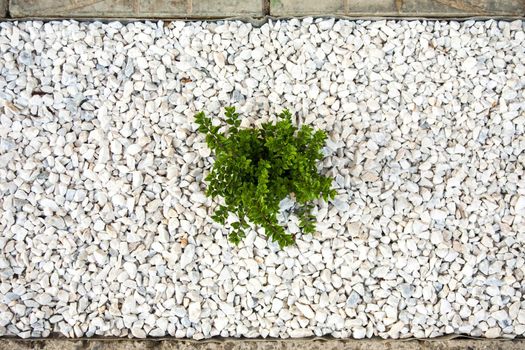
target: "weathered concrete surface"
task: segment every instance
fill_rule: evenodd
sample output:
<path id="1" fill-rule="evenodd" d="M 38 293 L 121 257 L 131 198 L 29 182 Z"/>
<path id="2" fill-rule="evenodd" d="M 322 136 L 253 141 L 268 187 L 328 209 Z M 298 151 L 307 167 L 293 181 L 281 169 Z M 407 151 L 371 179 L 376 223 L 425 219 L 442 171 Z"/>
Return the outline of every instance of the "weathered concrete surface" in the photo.
<path id="1" fill-rule="evenodd" d="M 273 16 L 292 16 L 296 15 L 298 16 L 324 14 L 345 15 L 347 11 L 347 0 L 302 0 L 298 1 L 292 0 L 271 0 L 270 7 L 270 14 Z"/>
<path id="2" fill-rule="evenodd" d="M 262 0 L 11 0 L 9 6 L 11 17 L 16 18 L 24 17 L 51 18 L 63 17 L 86 18 L 193 18 L 216 17 L 251 16 L 258 17 L 262 16 L 263 5 Z"/>
<path id="3" fill-rule="evenodd" d="M 141 341 L 125 340 L 95 340 L 79 341 L 57 340 L 34 341 L 12 340 L 2 339 L 0 343 L 0 350 L 13 350 L 17 349 L 24 350 L 36 349 L 41 350 L 172 350 L 468 350 L 525 350 L 525 340 L 468 340 L 463 339 L 422 341 L 412 340 L 408 341 L 398 340 L 309 340 L 305 339 L 295 340 L 265 341 L 243 340 L 205 341 L 200 342 L 179 340 L 156 341 L 148 340 Z"/>
<path id="4" fill-rule="evenodd" d="M 523 16 L 525 13 L 525 1 L 521 0 L 409 0 L 403 0 L 400 9 L 400 13 L 412 13 L 416 16 L 426 12 L 430 14 L 434 13 L 438 14 L 442 13 L 445 17 L 448 13 L 452 16 L 461 15 L 508 15 Z"/>
<path id="5" fill-rule="evenodd" d="M 294 16 L 317 15 L 327 15 L 331 14 L 351 16 L 390 16 L 413 17 L 456 17 L 479 16 L 507 16 L 516 17 L 525 15 L 525 0 L 520 0 L 271 0 L 270 14 L 274 16 Z"/>
<path id="6" fill-rule="evenodd" d="M 32 17 L 37 18 L 87 18 L 219 18 L 240 16 L 247 17 L 261 17 L 268 14 L 278 17 L 284 16 L 331 15 L 358 17 L 382 17 L 386 16 L 413 17 L 460 17 L 481 16 L 516 17 L 525 16 L 525 0 L 10 0 L 9 11 L 12 18 Z M 0 18 L 2 14 L 1 4 L 6 4 L 9 0 L 0 0 Z"/>
<path id="7" fill-rule="evenodd" d="M 0 18 L 4 18 L 6 16 L 8 3 L 7 4 L 7 0 L 0 0 Z"/>

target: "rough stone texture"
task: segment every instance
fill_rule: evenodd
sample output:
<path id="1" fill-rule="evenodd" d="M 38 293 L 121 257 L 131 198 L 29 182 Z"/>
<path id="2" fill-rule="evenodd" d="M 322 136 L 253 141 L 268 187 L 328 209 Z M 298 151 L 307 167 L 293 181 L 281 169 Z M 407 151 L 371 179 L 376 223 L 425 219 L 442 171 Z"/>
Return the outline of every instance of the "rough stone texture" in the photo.
<path id="1" fill-rule="evenodd" d="M 525 12 L 525 3 L 521 0 L 328 0 L 324 1 L 310 0 L 271 0 L 271 15 L 276 16 L 309 15 L 327 15 L 331 14 L 353 16 L 370 16 L 439 17 L 484 16 L 522 16 Z"/>
<path id="2" fill-rule="evenodd" d="M 62 17 L 97 18 L 207 18 L 245 16 L 261 17 L 266 14 L 264 10 L 267 0 L 63 0 L 12 0 L 10 4 L 10 13 L 12 17 L 58 18 Z M 270 15 L 275 16 L 334 15 L 347 16 L 453 17 L 474 16 L 507 16 L 516 17 L 525 15 L 525 2 L 521 0 L 322 0 L 268 0 L 270 4 Z M 7 0 L 0 0 L 0 17 L 4 16 L 6 12 Z"/>
<path id="3" fill-rule="evenodd" d="M 12 0 L 10 4 L 10 13 L 13 18 L 22 17 L 52 18 L 63 17 L 129 18 L 182 18 L 223 17 L 246 16 L 262 16 L 262 0 L 101 0 L 66 0 L 62 1 L 54 0 Z"/>
<path id="4" fill-rule="evenodd" d="M 304 0 L 300 1 L 290 0 L 271 0 L 270 14 L 274 16 L 310 15 L 321 14 L 328 14 L 345 15 L 346 11 L 345 0 L 325 0 L 321 1 L 317 0 Z"/>
<path id="5" fill-rule="evenodd" d="M 0 0 L 0 18 L 4 18 L 6 16 L 7 8 L 7 0 Z"/>
<path id="6" fill-rule="evenodd" d="M 359 340 L 312 340 L 302 339 L 300 340 L 281 340 L 277 341 L 267 340 L 233 340 L 202 342 L 170 340 L 163 341 L 101 340 L 88 340 L 80 341 L 58 340 L 34 341 L 0 340 L 0 350 L 11 350 L 15 349 L 26 350 L 32 349 L 45 350 L 147 350 L 151 349 L 160 350 L 290 350 L 367 350 L 371 349 L 378 350 L 466 350 L 520 350 L 525 349 L 525 340 L 510 341 L 492 340 L 472 340 L 468 339 L 454 340 L 420 341 L 411 340 L 407 341 Z"/>
<path id="7" fill-rule="evenodd" d="M 521 0 L 405 0 L 400 2 L 400 13 L 406 13 L 414 16 L 425 15 L 426 13 L 446 16 L 467 15 L 499 15 L 522 16 L 525 12 L 525 3 Z"/>

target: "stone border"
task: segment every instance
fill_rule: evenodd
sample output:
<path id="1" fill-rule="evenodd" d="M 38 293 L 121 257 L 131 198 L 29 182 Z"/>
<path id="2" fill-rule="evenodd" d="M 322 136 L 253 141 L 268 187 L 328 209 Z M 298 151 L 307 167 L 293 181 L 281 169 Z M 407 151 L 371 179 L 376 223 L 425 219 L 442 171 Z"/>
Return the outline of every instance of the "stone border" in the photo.
<path id="1" fill-rule="evenodd" d="M 303 339 L 267 340 L 240 340 L 231 339 L 219 341 L 215 340 L 205 341 L 175 340 L 132 340 L 128 339 L 86 340 L 25 340 L 4 339 L 0 341 L 0 350 L 11 350 L 15 349 L 26 350 L 32 349 L 47 350 L 146 350 L 154 349 L 159 350 L 271 350 L 275 349 L 282 350 L 370 350 L 454 350 L 525 350 L 525 340 L 487 340 L 465 339 L 415 340 L 365 340 Z"/>
<path id="2" fill-rule="evenodd" d="M 523 16 L 525 12 L 525 3 L 519 0 L 402 0 L 279 0 L 272 0 L 271 15 L 280 16 L 315 15 L 323 15 L 330 14 L 350 16 L 378 16 L 397 17 L 401 16 L 412 17 L 443 17 L 448 18 L 453 17 L 476 16 Z"/>
<path id="3" fill-rule="evenodd" d="M 82 19 L 212 19 L 237 17 L 262 18 L 269 16 L 277 18 L 304 16 L 338 16 L 356 18 L 462 18 L 468 17 L 485 18 L 523 18 L 525 14 L 525 1 L 521 0 L 321 0 L 180 0 L 176 1 L 168 0 L 0 0 L 0 18 L 25 19 L 63 19 L 67 18 Z"/>
<path id="4" fill-rule="evenodd" d="M 1 19 L 6 17 L 8 13 L 7 14 L 8 4 L 8 0 L 0 0 L 0 19 Z"/>

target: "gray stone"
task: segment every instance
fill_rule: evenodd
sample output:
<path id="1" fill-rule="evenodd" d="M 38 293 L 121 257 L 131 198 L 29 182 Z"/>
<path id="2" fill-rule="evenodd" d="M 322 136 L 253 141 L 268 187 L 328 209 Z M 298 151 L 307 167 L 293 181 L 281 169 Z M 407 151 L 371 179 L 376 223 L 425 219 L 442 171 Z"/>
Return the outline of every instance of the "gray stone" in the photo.
<path id="1" fill-rule="evenodd" d="M 399 285 L 399 289 L 403 298 L 411 298 L 413 294 L 414 290 L 414 286 L 408 283 L 404 283 Z"/>
<path id="2" fill-rule="evenodd" d="M 8 4 L 8 0 L 0 0 L 0 18 L 4 18 L 6 16 L 7 12 Z"/>
<path id="3" fill-rule="evenodd" d="M 525 4 L 519 0 L 428 0 L 327 0 L 323 1 L 309 0 L 271 0 L 270 15 L 278 16 L 331 15 L 364 16 L 421 16 L 444 17 L 454 17 L 467 15 L 474 16 L 498 15 L 505 16 L 522 16 L 525 12 Z"/>
<path id="4" fill-rule="evenodd" d="M 360 301 L 361 299 L 361 298 L 357 292 L 353 291 L 352 291 L 346 302 L 346 306 L 352 308 L 356 307 Z"/>
<path id="5" fill-rule="evenodd" d="M 125 350 L 129 349 L 142 350 L 154 348 L 160 350 L 222 350 L 226 349 L 233 350 L 260 350 L 277 348 L 281 350 L 293 350 L 297 349 L 312 350 L 359 350 L 364 349 L 385 350 L 389 349 L 404 350 L 459 350 L 463 349 L 480 350 L 498 349 L 513 350 L 522 350 L 525 346 L 525 340 L 487 340 L 481 341 L 477 339 L 452 339 L 446 338 L 433 340 L 394 340 L 372 339 L 360 340 L 306 339 L 266 340 L 260 339 L 252 341 L 229 339 L 214 340 L 201 342 L 174 339 L 166 340 L 137 340 L 125 339 L 113 340 L 109 339 L 101 340 L 88 339 L 80 340 L 55 339 L 45 340 L 31 340 L 4 339 L 0 340 L 0 350 L 11 350 L 15 349 L 26 350 L 36 349 L 47 350 L 75 350 L 79 349 L 94 350 Z"/>
<path id="6" fill-rule="evenodd" d="M 482 16 L 490 15 L 511 16 L 522 16 L 525 12 L 525 4 L 520 0 L 406 0 L 402 1 L 396 1 L 396 4 L 399 4 L 399 14 L 423 15 L 451 17 L 456 17 L 459 15 Z"/>
<path id="7" fill-rule="evenodd" d="M 245 16 L 262 16 L 262 4 L 260 0 L 188 0 L 184 1 L 160 0 L 101 0 L 67 0 L 63 1 L 53 0 L 12 0 L 10 4 L 10 13 L 12 17 L 49 17 L 53 18 L 62 17 L 130 18 L 182 18 L 222 17 Z"/>
<path id="8" fill-rule="evenodd" d="M 296 16 L 309 15 L 325 14 L 344 15 L 346 12 L 345 0 L 327 0 L 323 1 L 313 0 L 304 0 L 300 1 L 288 0 L 271 0 L 270 15 L 277 16 L 298 15 Z"/>

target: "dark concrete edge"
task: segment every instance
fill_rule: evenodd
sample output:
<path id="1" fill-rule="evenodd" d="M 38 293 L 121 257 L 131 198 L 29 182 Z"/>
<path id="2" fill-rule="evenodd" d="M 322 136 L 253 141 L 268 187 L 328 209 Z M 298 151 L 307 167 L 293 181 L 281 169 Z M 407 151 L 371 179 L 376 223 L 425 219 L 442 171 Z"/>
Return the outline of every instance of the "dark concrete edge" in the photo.
<path id="1" fill-rule="evenodd" d="M 497 338 L 490 338 L 478 337 L 456 334 L 450 334 L 429 338 L 416 338 L 412 337 L 406 338 L 396 338 L 398 339 L 375 337 L 362 339 L 348 338 L 337 338 L 330 336 L 318 336 L 298 338 L 281 338 L 269 337 L 265 338 L 259 337 L 255 338 L 239 337 L 215 337 L 197 340 L 192 338 L 160 337 L 135 338 L 131 337 L 106 337 L 102 336 L 70 338 L 62 336 L 53 335 L 48 337 L 28 338 L 22 338 L 14 336 L 6 336 L 0 337 L 0 342 L 5 341 L 18 341 L 22 342 L 45 341 L 57 341 L 61 342 L 82 341 L 123 342 L 129 341 L 150 342 L 162 342 L 166 341 L 175 342 L 206 343 L 220 343 L 232 341 L 237 342 L 252 342 L 256 343 L 261 342 L 325 342 L 353 342 L 362 343 L 366 342 L 383 343 L 395 341 L 404 342 L 427 342 L 456 341 L 465 340 L 478 342 L 491 341 L 518 342 L 525 342 L 525 336 L 520 336 L 512 338 L 501 337 Z"/>
<path id="2" fill-rule="evenodd" d="M 120 22 L 125 24 L 135 22 L 151 22 L 153 23 L 162 22 L 166 25 L 173 21 L 194 22 L 210 22 L 233 21 L 239 21 L 252 24 L 255 27 L 260 27 L 266 23 L 294 19 L 302 20 L 307 18 L 320 19 L 332 19 L 364 22 L 369 21 L 453 21 L 461 22 L 470 21 L 487 21 L 491 20 L 506 21 L 525 20 L 525 14 L 522 16 L 475 16 L 469 15 L 452 17 L 450 16 L 431 16 L 427 17 L 423 16 L 381 16 L 377 15 L 361 16 L 319 15 L 291 16 L 279 16 L 247 17 L 235 16 L 237 17 L 205 17 L 201 18 L 191 17 L 177 17 L 169 18 L 147 17 L 48 17 L 40 17 L 0 18 L 0 22 L 17 22 L 34 21 L 51 22 L 74 21 L 81 23 L 86 22 L 99 22 L 103 23 Z"/>
<path id="3" fill-rule="evenodd" d="M 492 19 L 497 20 L 525 20 L 525 15 L 474 15 L 469 14 L 462 16 L 455 14 L 455 16 L 445 16 L 433 15 L 425 16 L 413 14 L 404 16 L 394 15 L 388 15 L 366 14 L 351 16 L 316 14 L 312 15 L 288 16 L 239 17 L 214 17 L 210 16 L 204 17 L 94 17 L 84 16 L 62 17 L 40 17 L 36 16 L 26 17 L 10 17 L 0 18 L 0 21 L 27 21 L 31 20 L 52 21 L 72 20 L 83 21 L 179 21 L 190 21 L 194 22 L 205 21 L 224 21 L 239 20 L 248 22 L 253 21 L 283 20 L 312 18 L 315 19 L 323 18 L 328 19 L 355 20 L 371 20 L 375 21 L 380 20 L 430 20 L 432 21 L 441 20 L 445 21 L 488 20 Z"/>

